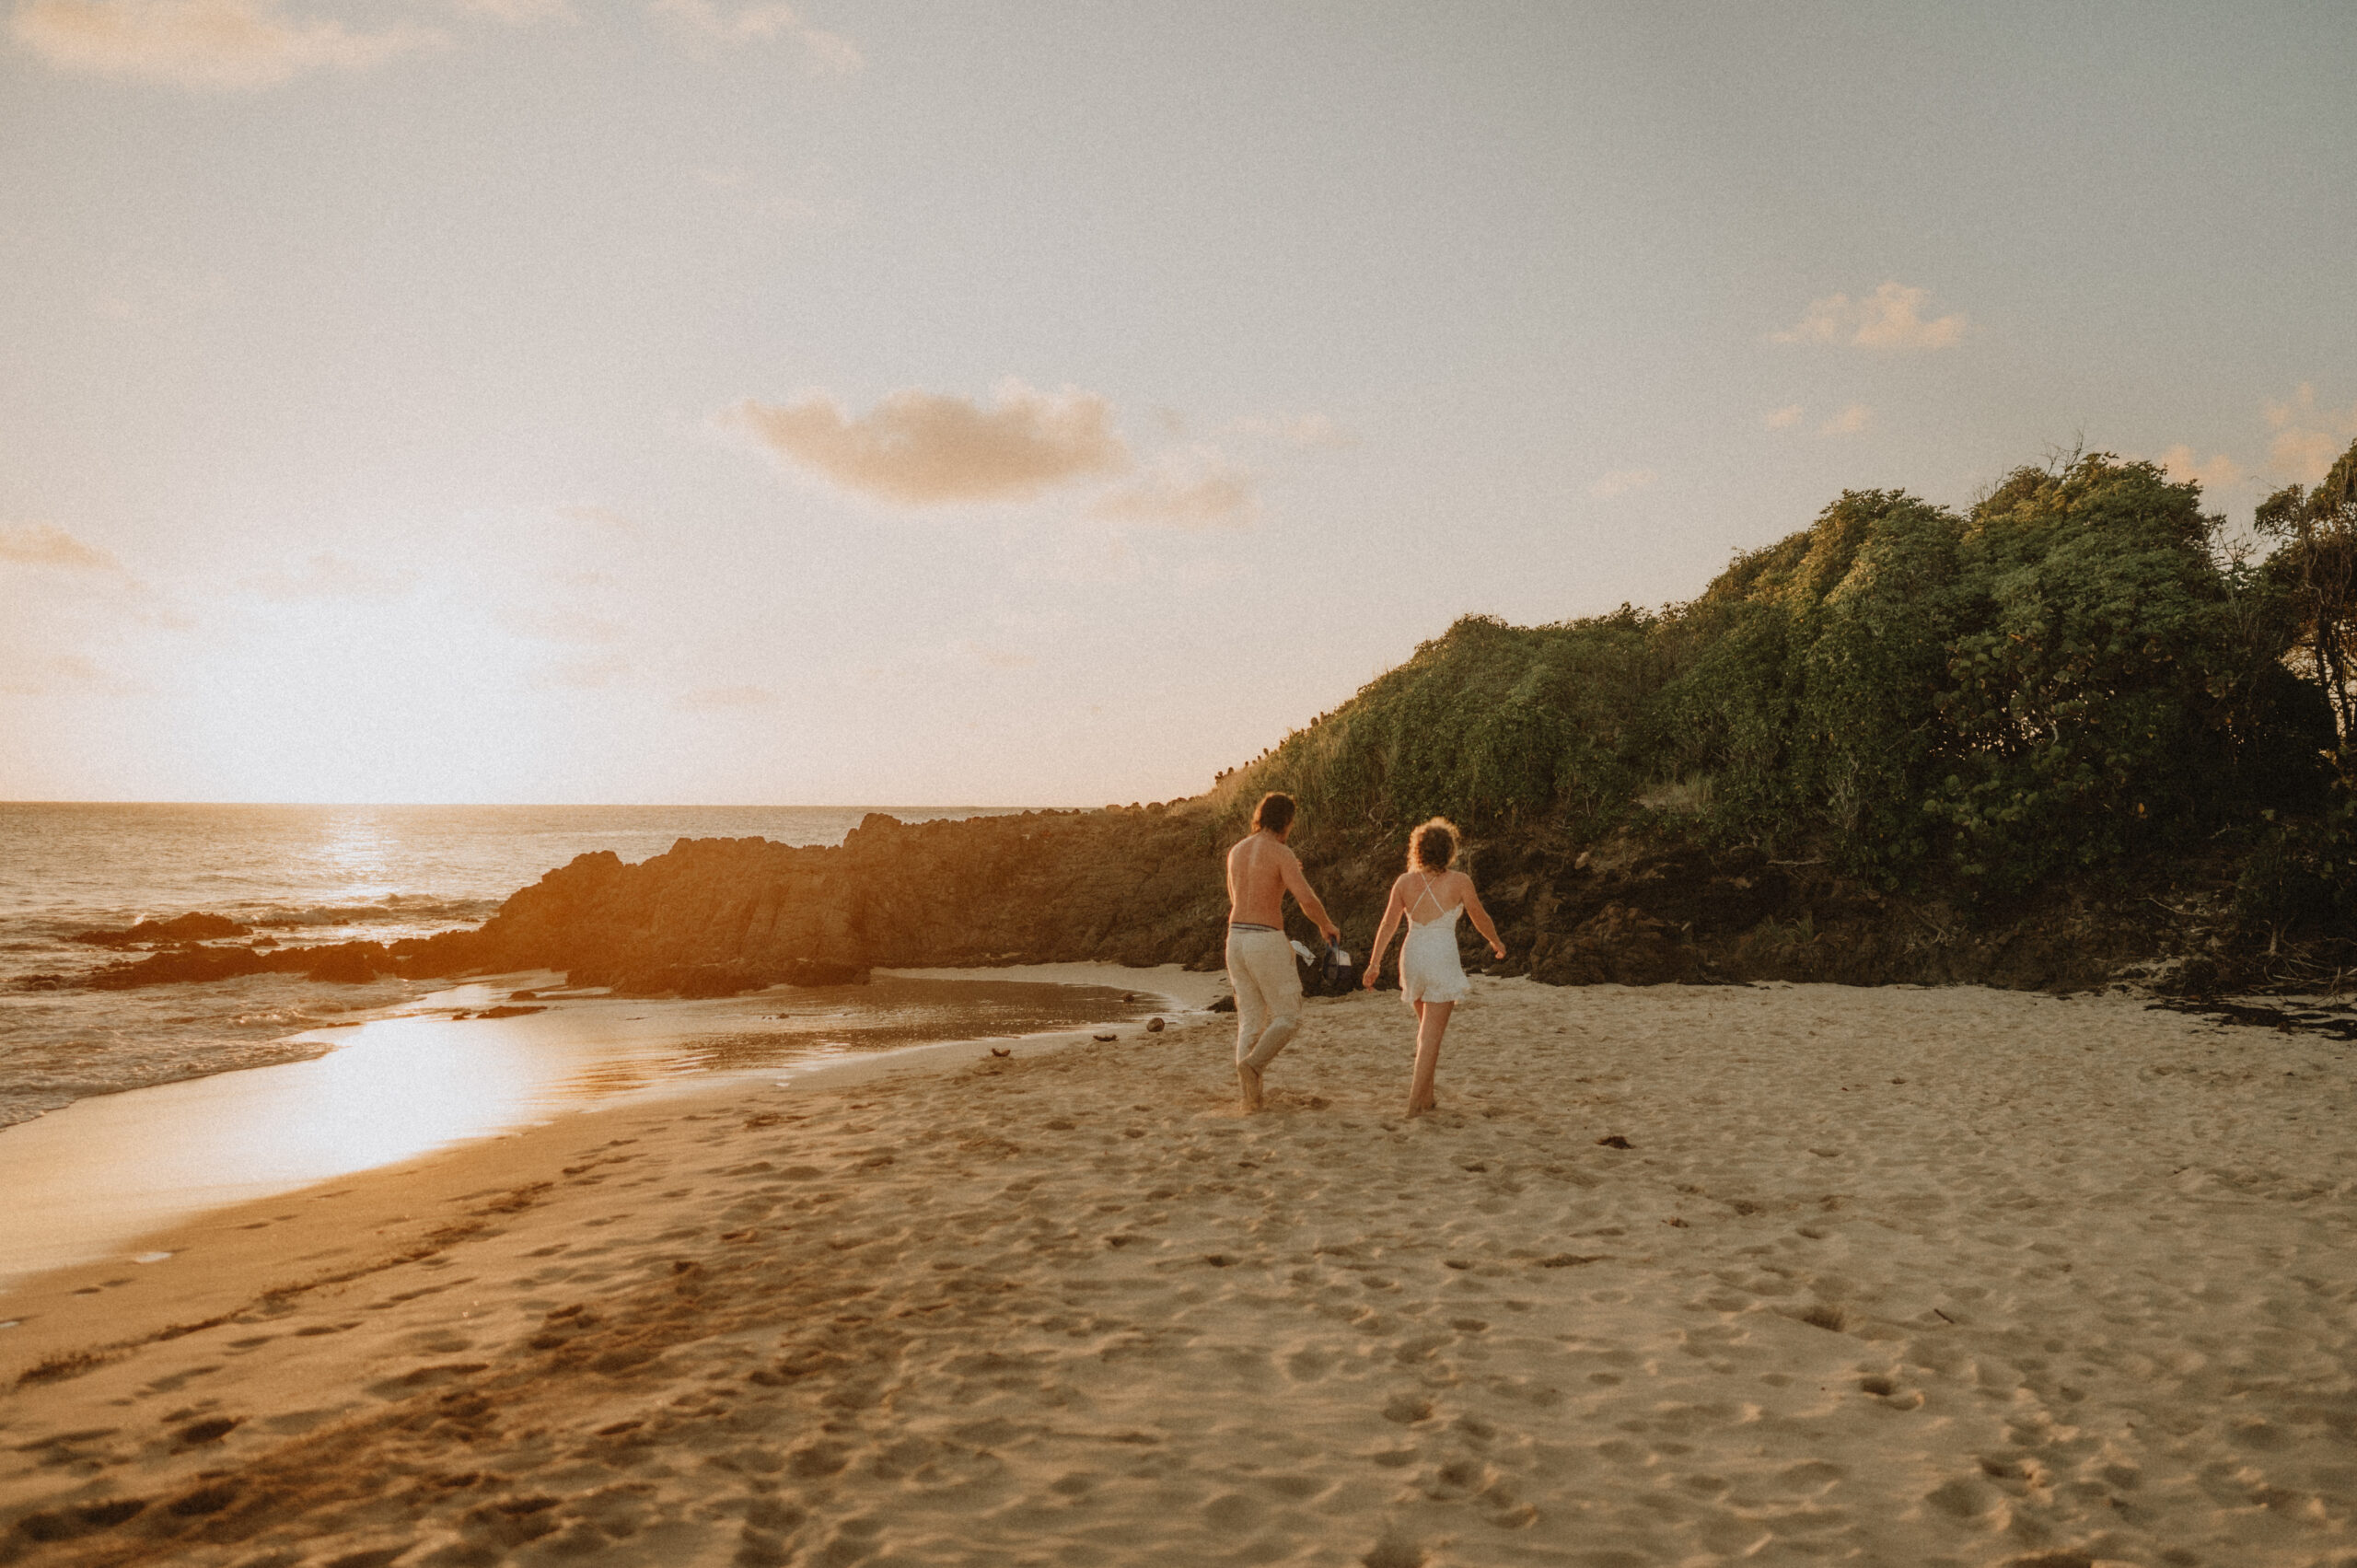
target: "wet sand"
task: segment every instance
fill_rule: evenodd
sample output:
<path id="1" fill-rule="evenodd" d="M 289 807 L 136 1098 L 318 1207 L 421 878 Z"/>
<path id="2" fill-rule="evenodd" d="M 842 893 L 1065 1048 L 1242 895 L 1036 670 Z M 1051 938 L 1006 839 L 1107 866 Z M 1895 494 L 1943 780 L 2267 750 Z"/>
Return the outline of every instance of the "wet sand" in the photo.
<path id="1" fill-rule="evenodd" d="M 783 988 L 710 1001 L 653 1001 L 551 990 L 563 977 L 521 972 L 424 994 L 357 1027 L 294 1036 L 314 1057 L 94 1097 L 0 1134 L 0 1290 L 33 1272 L 121 1254 L 130 1239 L 191 1216 L 519 1130 L 596 1104 L 659 1098 L 714 1083 L 784 1079 L 874 1051 L 913 1051 L 907 1041 L 958 1042 L 1009 1033 L 1069 1043 L 1099 1021 L 1157 1006 L 1202 1006 L 1218 992 L 1216 977 L 1098 964 L 1067 964 L 989 970 L 877 971 L 871 984 L 840 988 Z"/>
<path id="2" fill-rule="evenodd" d="M 1237 1114 L 1225 1019 L 923 1072 L 860 1063 L 800 1080 L 610 1109 L 206 1219 L 150 1246 L 172 1256 L 47 1274 L 0 1298 L 0 1562 L 232 1564 L 697 1563 L 1717 1563 L 2340 1565 L 2357 1551 L 2357 1254 L 2349 1244 L 2356 1134 L 2348 1045 L 2149 1011 L 2132 998 L 1819 987 L 1564 990 L 1482 979 L 1450 1035 L 1435 1117 L 1404 1120 L 1409 1028 L 1395 996 L 1325 1002 L 1271 1076 L 1268 1113 Z"/>

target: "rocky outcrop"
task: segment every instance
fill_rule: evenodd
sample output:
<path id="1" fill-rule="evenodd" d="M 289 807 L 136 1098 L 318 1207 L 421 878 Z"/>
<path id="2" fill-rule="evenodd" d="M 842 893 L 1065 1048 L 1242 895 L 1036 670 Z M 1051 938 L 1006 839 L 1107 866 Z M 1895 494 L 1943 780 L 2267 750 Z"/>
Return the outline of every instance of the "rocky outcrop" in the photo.
<path id="1" fill-rule="evenodd" d="M 873 813 L 837 848 L 795 848 L 762 840 L 682 840 L 666 854 L 633 865 L 608 853 L 583 855 L 512 897 L 483 927 L 393 946 L 402 973 L 424 976 L 534 968 L 565 970 L 574 984 L 604 984 L 637 993 L 720 994 L 771 983 L 844 983 L 874 966 L 996 965 L 1100 958 L 1129 963 L 1216 964 L 1225 928 L 1216 846 L 1207 815 L 1144 811 L 1034 814 L 910 825 Z"/>
<path id="2" fill-rule="evenodd" d="M 166 983 L 217 981 L 266 973 L 296 974 L 314 981 L 344 983 L 367 983 L 381 975 L 402 972 L 400 961 L 386 947 L 372 941 L 284 947 L 184 945 L 156 953 L 146 958 L 100 969 L 84 981 L 94 989 L 122 990 Z"/>
<path id="3" fill-rule="evenodd" d="M 166 921 L 141 921 L 130 928 L 88 930 L 73 935 L 68 940 L 86 945 L 117 947 L 146 944 L 179 944 L 247 935 L 250 929 L 226 917 L 207 912 L 194 912 Z"/>

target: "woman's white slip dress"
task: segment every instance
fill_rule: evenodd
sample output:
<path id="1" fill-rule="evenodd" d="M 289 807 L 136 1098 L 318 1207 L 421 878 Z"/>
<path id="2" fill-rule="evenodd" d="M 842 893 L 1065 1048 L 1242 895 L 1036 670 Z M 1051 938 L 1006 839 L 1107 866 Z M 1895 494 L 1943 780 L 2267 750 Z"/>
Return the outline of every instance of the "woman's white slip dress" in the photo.
<path id="1" fill-rule="evenodd" d="M 1470 989 L 1457 953 L 1457 927 L 1464 904 L 1442 910 L 1428 876 L 1418 873 L 1424 884 L 1419 897 L 1407 912 L 1407 930 L 1401 953 L 1399 973 L 1403 1000 L 1411 1006 L 1420 1002 L 1453 1004 L 1464 1000 Z M 1415 917 L 1415 908 L 1429 904 L 1434 917 L 1420 923 Z"/>

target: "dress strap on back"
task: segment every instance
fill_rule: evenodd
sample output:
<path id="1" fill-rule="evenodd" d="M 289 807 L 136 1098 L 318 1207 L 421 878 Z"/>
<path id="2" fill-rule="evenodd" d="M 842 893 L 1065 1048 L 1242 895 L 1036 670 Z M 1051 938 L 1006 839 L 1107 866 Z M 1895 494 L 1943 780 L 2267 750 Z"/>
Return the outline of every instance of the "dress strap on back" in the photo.
<path id="1" fill-rule="evenodd" d="M 1420 871 L 1418 875 L 1422 884 L 1418 900 L 1411 905 L 1408 913 L 1411 923 L 1421 923 L 1414 921 L 1411 910 L 1428 900 L 1435 911 L 1435 919 L 1446 917 L 1448 912 L 1441 907 L 1437 895 L 1433 892 L 1430 875 Z"/>

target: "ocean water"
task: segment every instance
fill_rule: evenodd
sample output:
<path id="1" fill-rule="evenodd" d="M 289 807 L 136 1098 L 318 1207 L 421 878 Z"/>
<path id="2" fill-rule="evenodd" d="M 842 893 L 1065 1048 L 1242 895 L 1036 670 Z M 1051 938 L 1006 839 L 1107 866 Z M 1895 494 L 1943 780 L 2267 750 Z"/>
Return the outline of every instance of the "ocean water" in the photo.
<path id="1" fill-rule="evenodd" d="M 0 803 L 0 1127 L 97 1094 L 316 1056 L 328 1047 L 296 1033 L 385 1015 L 447 983 L 381 981 L 353 987 L 282 975 L 109 993 L 77 988 L 72 979 L 126 955 L 70 941 L 75 933 L 201 911 L 223 914 L 293 943 L 398 939 L 481 923 L 510 894 L 581 853 L 609 849 L 633 863 L 664 852 L 681 837 L 762 837 L 795 845 L 835 845 L 872 809 L 911 821 L 1000 813 L 979 807 L 353 807 Z M 880 1036 L 905 1036 L 908 1028 L 878 1018 Z"/>

